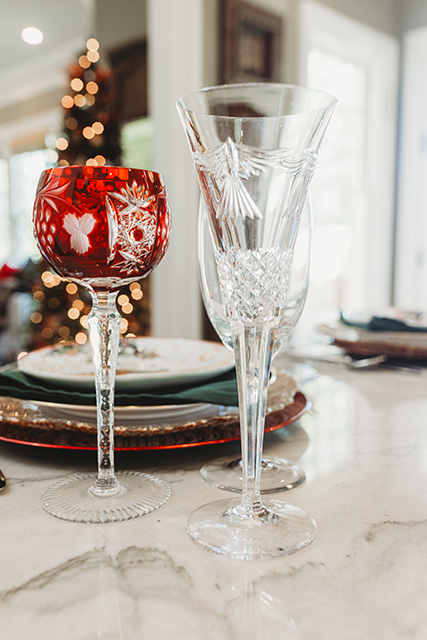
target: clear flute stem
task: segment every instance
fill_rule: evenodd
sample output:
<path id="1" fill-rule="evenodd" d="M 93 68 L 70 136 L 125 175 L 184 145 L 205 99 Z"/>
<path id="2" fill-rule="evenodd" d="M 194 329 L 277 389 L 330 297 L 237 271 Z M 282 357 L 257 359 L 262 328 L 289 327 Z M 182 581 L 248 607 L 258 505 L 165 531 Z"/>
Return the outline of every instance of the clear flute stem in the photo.
<path id="1" fill-rule="evenodd" d="M 95 378 L 97 414 L 98 468 L 98 474 L 95 482 L 89 490 L 91 494 L 99 497 L 116 496 L 122 492 L 122 488 L 115 475 L 114 464 L 114 404 L 115 374 L 120 334 L 120 323 L 121 317 L 116 307 L 116 300 L 117 292 L 111 293 L 106 292 L 98 293 L 92 292 L 92 309 L 88 317 L 89 332 Z"/>
<path id="2" fill-rule="evenodd" d="M 250 517 L 254 517 L 265 514 L 265 510 L 262 504 L 260 490 L 260 479 L 264 431 L 264 426 L 267 401 L 268 386 L 276 324 L 260 326 L 241 326 L 240 331 L 235 331 L 233 336 L 239 399 L 239 404 L 241 439 L 243 478 L 243 489 L 240 508 L 241 514 Z"/>

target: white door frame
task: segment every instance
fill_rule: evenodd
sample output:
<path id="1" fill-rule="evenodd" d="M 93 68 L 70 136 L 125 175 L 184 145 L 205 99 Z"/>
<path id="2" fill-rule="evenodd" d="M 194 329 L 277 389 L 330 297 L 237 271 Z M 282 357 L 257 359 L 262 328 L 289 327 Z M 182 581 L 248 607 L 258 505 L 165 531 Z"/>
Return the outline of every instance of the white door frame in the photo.
<path id="1" fill-rule="evenodd" d="M 401 131 L 398 168 L 399 172 L 398 207 L 396 243 L 396 267 L 395 278 L 396 304 L 406 309 L 427 310 L 427 84 L 426 73 L 427 51 L 427 26 L 408 31 L 403 38 L 403 74 Z"/>
<path id="2" fill-rule="evenodd" d="M 394 225 L 395 163 L 399 63 L 399 44 L 397 39 L 369 27 L 312 0 L 301 0 L 299 14 L 299 83 L 306 84 L 307 55 L 310 48 L 317 46 L 324 50 L 364 66 L 368 73 L 368 129 L 366 139 L 365 179 L 368 209 L 364 234 L 367 245 L 367 264 L 358 264 L 358 269 L 363 271 L 362 275 L 367 307 L 376 309 L 391 303 Z"/>
<path id="3" fill-rule="evenodd" d="M 199 193 L 195 171 L 185 135 L 177 113 L 176 102 L 178 98 L 203 86 L 204 47 L 203 42 L 204 10 L 204 0 L 148 0 L 149 63 L 149 114 L 153 122 L 153 169 L 161 173 L 164 178 L 171 210 L 172 228 L 170 245 L 165 257 L 152 275 L 152 334 L 157 336 L 196 338 L 201 337 L 201 300 L 198 277 L 197 240 L 197 226 Z"/>

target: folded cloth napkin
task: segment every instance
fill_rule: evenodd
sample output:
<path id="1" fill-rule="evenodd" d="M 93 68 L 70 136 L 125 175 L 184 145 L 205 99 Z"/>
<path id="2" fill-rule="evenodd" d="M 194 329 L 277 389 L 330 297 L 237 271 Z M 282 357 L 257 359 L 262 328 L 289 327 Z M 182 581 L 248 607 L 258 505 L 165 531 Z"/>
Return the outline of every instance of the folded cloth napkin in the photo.
<path id="1" fill-rule="evenodd" d="M 411 324 L 408 324 L 401 320 L 389 317 L 372 316 L 367 322 L 359 321 L 342 312 L 340 314 L 340 321 L 347 326 L 374 331 L 394 331 L 417 332 L 427 332 L 427 326 L 415 326 Z"/>
<path id="2" fill-rule="evenodd" d="M 238 406 L 238 396 L 235 370 L 233 369 L 215 378 L 187 386 L 176 388 L 140 390 L 136 388 L 128 389 L 116 389 L 115 396 L 115 406 L 146 406 L 195 403 L 201 402 L 231 406 Z M 60 386 L 59 381 L 52 385 L 52 381 L 35 378 L 17 370 L 4 369 L 0 371 L 0 395 L 28 400 L 52 402 L 66 404 L 95 405 L 95 388 L 75 389 L 64 386 Z"/>

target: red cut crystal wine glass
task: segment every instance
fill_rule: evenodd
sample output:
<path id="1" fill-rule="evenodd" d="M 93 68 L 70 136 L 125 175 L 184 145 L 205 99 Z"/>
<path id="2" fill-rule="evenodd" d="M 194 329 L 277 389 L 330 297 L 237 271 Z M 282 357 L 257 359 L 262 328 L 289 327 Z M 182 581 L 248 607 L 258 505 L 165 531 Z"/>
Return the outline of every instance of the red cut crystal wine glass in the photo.
<path id="1" fill-rule="evenodd" d="M 78 522 L 106 522 L 126 520 L 147 514 L 163 505 L 170 497 L 170 488 L 164 481 L 148 474 L 137 472 L 114 473 L 114 399 L 115 371 L 120 333 L 120 315 L 115 304 L 118 290 L 125 285 L 148 275 L 162 259 L 168 246 L 170 231 L 170 213 L 164 185 L 160 175 L 151 171 L 118 167 L 97 167 L 73 166 L 49 169 L 41 174 L 36 193 L 33 217 L 34 232 L 41 253 L 57 274 L 86 287 L 92 296 L 92 310 L 88 317 L 89 334 L 95 375 L 98 445 L 98 472 L 95 481 L 90 474 L 73 475 L 50 487 L 42 496 L 42 505 L 48 513 L 63 519 Z"/>

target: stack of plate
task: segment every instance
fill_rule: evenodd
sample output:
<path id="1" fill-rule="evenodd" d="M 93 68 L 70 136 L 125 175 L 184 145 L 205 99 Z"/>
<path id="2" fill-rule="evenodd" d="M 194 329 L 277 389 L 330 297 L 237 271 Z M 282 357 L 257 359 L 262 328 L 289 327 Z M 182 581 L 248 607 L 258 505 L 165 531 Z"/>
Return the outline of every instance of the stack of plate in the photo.
<path id="1" fill-rule="evenodd" d="M 66 403 L 31 399 L 25 400 L 8 397 L 0 398 L 0 438 L 29 444 L 71 448 L 96 448 L 96 409 L 94 405 L 79 403 L 79 397 L 94 390 L 94 379 L 89 345 L 60 344 L 31 352 L 18 360 L 18 368 L 30 379 L 52 388 L 52 398 L 58 389 L 69 393 L 70 401 Z M 116 382 L 116 398 L 158 391 L 174 391 L 202 383 L 206 384 L 235 367 L 233 354 L 220 343 L 186 339 L 150 338 L 132 338 L 122 343 L 117 363 Z M 239 438 L 238 408 L 203 402 L 140 406 L 136 403 L 115 407 L 115 433 L 116 449 L 166 448 L 227 441 Z M 306 408 L 308 402 L 298 390 L 295 380 L 283 373 L 279 375 L 269 395 L 269 411 L 266 430 L 276 429 L 297 419 Z"/>
<path id="2" fill-rule="evenodd" d="M 339 322 L 326 324 L 318 326 L 319 332 L 328 337 L 334 345 L 343 349 L 350 354 L 364 356 L 386 355 L 390 358 L 422 360 L 427 360 L 427 332 L 401 331 L 372 331 L 354 326 L 348 326 Z"/>
<path id="3" fill-rule="evenodd" d="M 165 391 L 211 380 L 234 367 L 234 355 L 221 344 L 212 342 L 184 339 L 150 338 L 141 337 L 122 342 L 117 361 L 116 374 L 116 397 L 122 392 L 130 395 L 152 390 Z M 94 390 L 94 376 L 89 344 L 81 346 L 71 343 L 56 345 L 31 352 L 18 361 L 18 368 L 27 375 L 37 378 L 56 386 L 60 385 L 62 389 L 75 390 L 77 399 L 79 392 Z M 199 403 L 153 406 L 119 406 L 116 402 L 115 417 L 119 425 L 144 424 L 167 424 L 189 420 L 196 416 L 203 417 L 212 413 L 216 410 L 215 406 L 208 403 Z M 49 415 L 96 423 L 96 407 L 76 403 L 68 404 L 38 401 L 39 406 L 43 406 Z"/>

